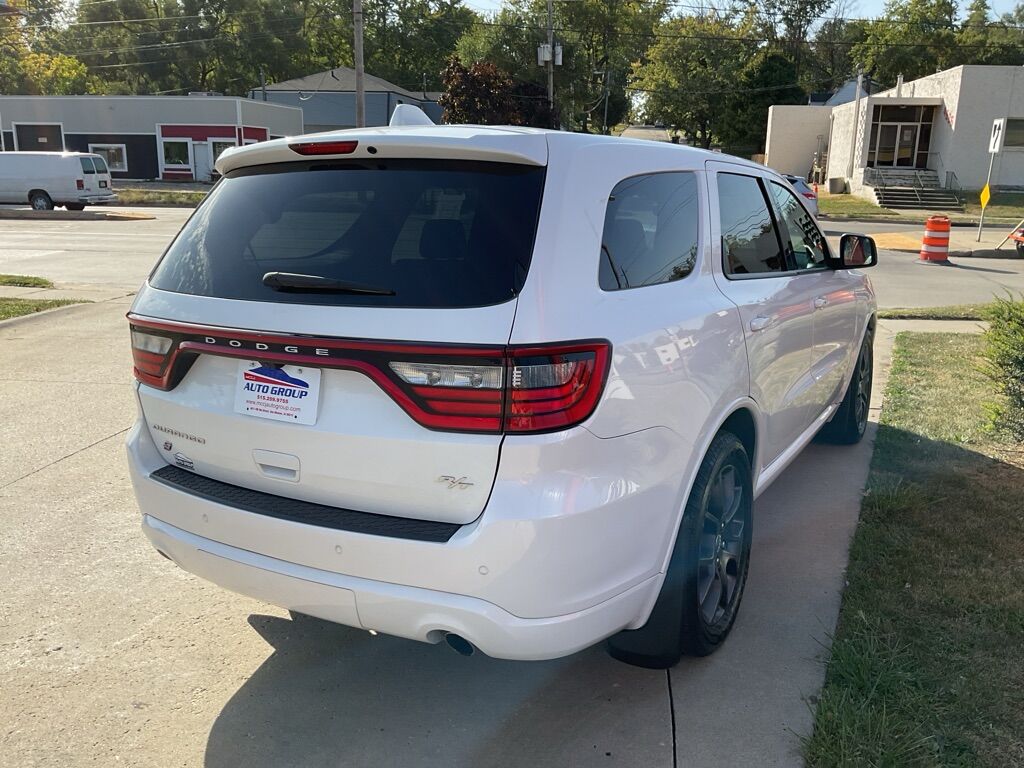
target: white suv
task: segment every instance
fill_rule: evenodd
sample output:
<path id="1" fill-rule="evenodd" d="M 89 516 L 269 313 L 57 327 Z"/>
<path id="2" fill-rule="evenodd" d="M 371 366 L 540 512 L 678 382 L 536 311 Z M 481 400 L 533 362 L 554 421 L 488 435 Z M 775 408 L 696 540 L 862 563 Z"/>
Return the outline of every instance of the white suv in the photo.
<path id="1" fill-rule="evenodd" d="M 217 163 L 223 178 L 184 227 L 139 293 L 129 315 L 140 416 L 128 439 L 128 457 L 146 534 L 160 552 L 193 574 L 303 615 L 502 658 L 541 659 L 564 656 L 607 638 L 613 656 L 650 667 L 672 665 L 682 653 L 707 654 L 722 642 L 734 621 L 747 574 L 753 501 L 820 430 L 845 443 L 860 440 L 867 420 L 875 305 L 871 283 L 858 271 L 878 258 L 870 238 L 847 234 L 834 255 L 803 203 L 779 174 L 749 162 L 668 144 L 518 128 L 423 125 L 356 130 L 268 142 L 225 152 Z"/>

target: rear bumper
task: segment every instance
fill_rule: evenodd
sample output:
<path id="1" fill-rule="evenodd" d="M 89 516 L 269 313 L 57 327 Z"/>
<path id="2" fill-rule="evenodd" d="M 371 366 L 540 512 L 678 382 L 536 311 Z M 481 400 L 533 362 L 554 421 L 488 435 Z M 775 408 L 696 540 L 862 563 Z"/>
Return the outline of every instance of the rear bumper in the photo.
<path id="1" fill-rule="evenodd" d="M 89 204 L 103 204 L 116 202 L 118 200 L 118 196 L 113 193 L 105 193 L 101 194 L 98 194 L 79 196 L 75 202 Z"/>
<path id="2" fill-rule="evenodd" d="M 167 486 L 150 475 L 166 465 L 144 422 L 139 421 L 128 437 L 129 466 L 146 533 L 155 546 L 183 568 L 227 588 L 286 608 L 340 623 L 423 641 L 438 642 L 449 631 L 460 635 L 491 656 L 513 659 L 547 659 L 572 653 L 626 628 L 641 627 L 655 601 L 678 519 L 688 448 L 670 429 L 652 429 L 614 439 L 599 439 L 584 429 L 517 440 L 506 437 L 497 478 L 484 513 L 444 542 L 413 540 L 334 529 L 257 514 Z"/>
<path id="3" fill-rule="evenodd" d="M 281 607 L 334 622 L 425 642 L 439 643 L 450 632 L 464 637 L 489 656 L 506 659 L 533 660 L 555 658 L 581 650 L 629 624 L 653 587 L 653 578 L 599 605 L 571 614 L 541 619 L 522 619 L 480 599 L 358 578 L 290 563 L 212 541 L 175 527 L 146 514 L 141 527 L 155 547 L 187 571 L 225 588 Z"/>

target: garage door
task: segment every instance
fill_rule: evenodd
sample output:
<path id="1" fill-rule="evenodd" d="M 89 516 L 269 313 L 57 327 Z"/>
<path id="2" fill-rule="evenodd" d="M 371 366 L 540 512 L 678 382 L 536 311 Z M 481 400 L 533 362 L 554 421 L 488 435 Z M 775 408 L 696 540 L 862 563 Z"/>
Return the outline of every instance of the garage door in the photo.
<path id="1" fill-rule="evenodd" d="M 17 142 L 17 149 L 21 151 L 52 151 L 59 152 L 64 150 L 61 124 L 33 124 L 23 125 L 18 123 L 15 127 Z"/>

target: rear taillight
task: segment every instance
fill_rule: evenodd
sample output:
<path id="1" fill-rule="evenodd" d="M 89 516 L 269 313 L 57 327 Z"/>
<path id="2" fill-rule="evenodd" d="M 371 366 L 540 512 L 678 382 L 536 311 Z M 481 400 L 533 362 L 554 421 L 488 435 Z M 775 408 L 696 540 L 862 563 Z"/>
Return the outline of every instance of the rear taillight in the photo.
<path id="1" fill-rule="evenodd" d="M 806 192 L 802 193 L 804 197 L 811 200 L 815 200 L 816 199 L 816 195 L 812 192 Z"/>
<path id="2" fill-rule="evenodd" d="M 356 370 L 374 380 L 414 421 L 433 430 L 486 433 L 525 433 L 561 430 L 581 422 L 591 415 L 603 392 L 610 360 L 610 343 L 601 340 L 548 345 L 497 347 L 429 345 L 283 336 L 217 329 L 147 320 L 130 315 L 135 377 L 144 384 L 166 390 L 175 388 L 199 354 L 210 354 L 275 364 L 302 364 L 328 369 Z"/>
<path id="3" fill-rule="evenodd" d="M 76 182 L 76 186 L 77 190 L 84 190 L 84 180 L 82 179 L 77 179 Z"/>

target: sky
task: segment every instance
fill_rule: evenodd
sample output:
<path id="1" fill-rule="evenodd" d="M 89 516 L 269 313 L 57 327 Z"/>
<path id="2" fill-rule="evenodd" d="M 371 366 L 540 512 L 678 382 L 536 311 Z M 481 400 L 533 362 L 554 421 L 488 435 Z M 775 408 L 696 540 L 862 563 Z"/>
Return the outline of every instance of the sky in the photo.
<path id="1" fill-rule="evenodd" d="M 885 4 L 885 0 L 853 0 L 846 15 L 851 17 L 874 18 L 880 15 Z M 489 12 L 498 9 L 502 4 L 501 0 L 464 0 L 464 4 L 479 11 Z M 1016 0 L 990 0 L 990 4 L 995 15 L 998 16 L 1011 11 L 1016 4 Z M 967 4 L 964 0 L 960 0 L 961 9 Z"/>

